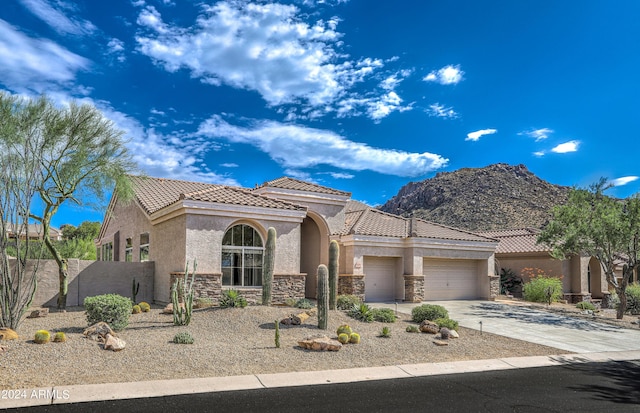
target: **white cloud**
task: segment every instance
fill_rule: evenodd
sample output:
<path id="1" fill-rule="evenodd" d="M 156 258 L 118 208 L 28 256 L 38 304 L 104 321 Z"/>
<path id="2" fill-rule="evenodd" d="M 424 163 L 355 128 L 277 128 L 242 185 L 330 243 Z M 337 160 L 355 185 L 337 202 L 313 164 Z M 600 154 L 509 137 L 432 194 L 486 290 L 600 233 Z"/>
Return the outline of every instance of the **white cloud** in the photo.
<path id="1" fill-rule="evenodd" d="M 290 118 L 312 118 L 336 112 L 341 116 L 351 116 L 364 113 L 377 119 L 407 107 L 394 103 L 395 86 L 411 71 L 401 71 L 386 77 L 380 85 L 380 91 L 358 95 L 352 90 L 356 84 L 364 82 L 385 65 L 381 59 L 368 58 L 353 59 L 339 50 L 342 46 L 342 34 L 336 31 L 339 20 L 335 18 L 307 23 L 296 6 L 271 3 L 262 4 L 251 2 L 221 1 L 209 6 L 203 6 L 204 14 L 200 15 L 193 27 L 183 28 L 164 22 L 160 13 L 152 6 L 146 6 L 140 13 L 137 21 L 142 29 L 136 38 L 139 50 L 170 72 L 187 69 L 193 77 L 213 86 L 225 85 L 257 92 L 271 106 L 290 105 L 295 109 Z"/>
<path id="2" fill-rule="evenodd" d="M 622 177 L 614 179 L 609 182 L 614 186 L 623 186 L 631 182 L 638 180 L 640 178 L 637 176 L 624 176 L 626 177 Z"/>
<path id="3" fill-rule="evenodd" d="M 537 152 L 533 152 L 533 155 L 537 157 L 542 157 L 547 153 L 544 151 L 535 151 Z"/>
<path id="4" fill-rule="evenodd" d="M 60 9 L 73 10 L 73 5 L 60 1 L 56 2 L 57 9 L 46 0 L 20 0 L 24 7 L 51 27 L 60 34 L 84 35 L 93 33 L 96 29 L 95 25 L 88 21 L 69 17 Z"/>
<path id="5" fill-rule="evenodd" d="M 459 117 L 459 114 L 451 107 L 444 106 L 439 103 L 435 103 L 428 106 L 430 107 L 424 111 L 431 117 L 439 117 L 444 118 L 455 119 Z"/>
<path id="6" fill-rule="evenodd" d="M 464 72 L 460 69 L 460 65 L 448 65 L 436 71 L 431 72 L 423 78 L 424 81 L 431 82 L 435 82 L 444 85 L 456 84 L 463 80 Z"/>
<path id="7" fill-rule="evenodd" d="M 274 161 L 287 168 L 296 170 L 321 165 L 328 165 L 342 169 L 359 171 L 370 170 L 385 174 L 401 176 L 419 176 L 447 165 L 448 160 L 439 155 L 426 152 L 422 153 L 411 153 L 397 150 L 374 148 L 362 143 L 350 141 L 334 132 L 265 120 L 255 122 L 247 127 L 231 125 L 216 115 L 201 124 L 198 133 L 205 136 L 216 138 L 223 138 L 231 142 L 253 145 L 269 155 Z"/>
<path id="8" fill-rule="evenodd" d="M 107 45 L 107 49 L 108 47 L 107 53 L 116 57 L 119 62 L 123 62 L 127 59 L 124 54 L 125 49 L 124 46 L 124 42 L 116 38 L 112 38 Z"/>
<path id="9" fill-rule="evenodd" d="M 548 128 L 540 128 L 542 129 L 537 129 L 526 131 L 524 131 L 517 134 L 527 136 L 533 138 L 535 138 L 535 141 L 538 142 L 547 139 L 554 131 Z"/>
<path id="10" fill-rule="evenodd" d="M 335 179 L 350 179 L 354 178 L 354 174 L 344 173 L 330 172 L 329 175 L 330 175 Z"/>
<path id="11" fill-rule="evenodd" d="M 487 135 L 494 134 L 498 132 L 497 129 L 482 129 L 484 130 L 480 130 L 472 132 L 467 134 L 467 138 L 465 138 L 465 141 L 478 141 L 482 136 Z"/>
<path id="12" fill-rule="evenodd" d="M 575 152 L 577 151 L 580 144 L 580 141 L 576 140 L 571 140 L 573 141 L 566 142 L 558 145 L 551 149 L 552 152 L 561 154 L 564 153 Z"/>
<path id="13" fill-rule="evenodd" d="M 234 168 L 239 167 L 239 165 L 235 163 L 222 163 L 224 164 L 220 164 L 220 166 L 228 168 Z"/>
<path id="14" fill-rule="evenodd" d="M 53 42 L 43 39 L 35 39 L 27 36 L 0 18 L 0 82 L 12 89 L 18 91 L 32 90 L 39 91 L 46 90 L 50 82 L 59 83 L 71 83 L 75 78 L 76 71 L 89 68 L 90 61 L 63 48 Z"/>

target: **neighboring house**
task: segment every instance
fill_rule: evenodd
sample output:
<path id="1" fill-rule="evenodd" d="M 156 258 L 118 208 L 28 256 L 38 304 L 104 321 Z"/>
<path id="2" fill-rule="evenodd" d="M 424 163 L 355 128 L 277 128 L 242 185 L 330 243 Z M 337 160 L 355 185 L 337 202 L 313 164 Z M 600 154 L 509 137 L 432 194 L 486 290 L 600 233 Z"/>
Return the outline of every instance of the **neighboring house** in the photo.
<path id="1" fill-rule="evenodd" d="M 153 261 L 155 265 L 155 298 L 157 302 L 169 302 L 172 279 L 182 275 L 186 264 L 197 260 L 196 290 L 198 295 L 218 299 L 223 289 L 237 288 L 252 302 L 260 301 L 262 281 L 262 262 L 267 230 L 273 226 L 277 232 L 273 293 L 275 303 L 289 298 L 316 297 L 317 273 L 318 264 L 328 264 L 329 240 L 336 239 L 340 246 L 339 293 L 357 294 L 369 301 L 409 301 L 488 298 L 499 291 L 499 282 L 494 273 L 494 251 L 498 241 L 486 237 L 421 220 L 391 215 L 350 199 L 350 193 L 286 177 L 267 182 L 253 189 L 165 179 L 132 177 L 135 193 L 134 201 L 127 204 L 114 197 L 110 203 L 97 243 L 101 259 L 119 261 Z"/>
<path id="2" fill-rule="evenodd" d="M 496 265 L 502 269 L 511 269 L 517 276 L 522 276 L 522 271 L 526 268 L 541 269 L 546 274 L 552 276 L 562 276 L 563 287 L 566 299 L 570 302 L 578 302 L 588 298 L 601 299 L 608 290 L 607 282 L 599 261 L 594 257 L 573 255 L 563 260 L 558 260 L 551 257 L 551 249 L 536 242 L 540 230 L 529 228 L 507 230 L 480 232 L 480 235 L 500 240 L 495 252 Z"/>
<path id="3" fill-rule="evenodd" d="M 13 239 L 19 238 L 22 240 L 26 239 L 27 237 L 31 240 L 43 240 L 44 230 L 42 224 L 28 224 L 26 231 L 24 227 L 20 225 L 16 228 L 14 228 L 13 224 L 8 223 L 6 229 L 8 238 Z M 58 241 L 62 240 L 62 231 L 53 227 L 49 227 L 49 236 L 52 241 Z"/>

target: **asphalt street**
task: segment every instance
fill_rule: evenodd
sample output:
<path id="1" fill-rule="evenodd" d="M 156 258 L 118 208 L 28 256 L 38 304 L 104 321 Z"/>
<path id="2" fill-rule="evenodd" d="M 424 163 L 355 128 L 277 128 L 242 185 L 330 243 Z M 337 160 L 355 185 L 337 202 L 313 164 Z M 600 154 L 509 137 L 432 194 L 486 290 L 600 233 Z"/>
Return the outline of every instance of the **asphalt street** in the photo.
<path id="1" fill-rule="evenodd" d="M 502 412 L 528 413 L 545 412 L 588 412 L 625 413 L 640 412 L 640 360 L 610 362 L 569 364 L 559 366 L 422 377 L 347 383 L 208 393 L 141 399 L 117 400 L 88 403 L 54 405 L 6 410 L 24 412 L 59 412 L 80 411 L 103 412 L 274 412 L 368 412 Z"/>

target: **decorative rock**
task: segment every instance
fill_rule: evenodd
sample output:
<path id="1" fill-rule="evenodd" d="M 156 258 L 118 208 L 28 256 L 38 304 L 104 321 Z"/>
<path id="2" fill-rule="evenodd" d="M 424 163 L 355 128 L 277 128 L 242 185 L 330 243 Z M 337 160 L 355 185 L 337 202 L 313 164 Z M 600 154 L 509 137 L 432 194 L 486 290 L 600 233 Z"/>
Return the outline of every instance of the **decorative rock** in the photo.
<path id="1" fill-rule="evenodd" d="M 437 324 L 433 322 L 428 320 L 423 320 L 419 328 L 422 333 L 436 334 L 439 332 L 439 328 Z"/>
<path id="2" fill-rule="evenodd" d="M 440 335 L 441 339 L 446 340 L 448 340 L 450 337 L 450 331 L 448 328 L 444 327 L 440 329 Z"/>
<path id="3" fill-rule="evenodd" d="M 120 351 L 124 349 L 126 345 L 126 342 L 122 339 L 113 335 L 109 334 L 107 334 L 105 338 L 104 346 L 104 350 Z"/>
<path id="4" fill-rule="evenodd" d="M 170 303 L 163 309 L 162 314 L 173 314 L 173 305 L 174 304 Z M 184 303 L 180 303 L 180 307 L 183 309 L 185 308 L 184 305 Z"/>
<path id="5" fill-rule="evenodd" d="M 6 352 L 8 349 L 6 347 L 0 346 L 0 353 Z"/>
<path id="6" fill-rule="evenodd" d="M 440 346 L 448 346 L 449 343 L 446 341 L 435 339 L 434 338 L 433 342 L 435 345 Z"/>
<path id="7" fill-rule="evenodd" d="M 31 313 L 27 318 L 37 318 L 46 317 L 49 313 L 49 309 L 47 308 L 41 308 L 43 309 L 39 309 L 32 312 Z"/>
<path id="8" fill-rule="evenodd" d="M 109 335 L 115 336 L 115 334 L 108 324 L 104 322 L 99 322 L 84 330 L 83 335 L 92 340 L 99 342 L 103 342 L 106 340 L 106 336 Z"/>
<path id="9" fill-rule="evenodd" d="M 8 328 L 0 328 L 0 340 L 11 340 L 18 339 L 19 337 L 17 333 L 13 330 Z"/>
<path id="10" fill-rule="evenodd" d="M 459 338 L 459 334 L 458 332 L 454 330 L 450 330 L 449 332 L 450 336 L 450 338 Z"/>
<path id="11" fill-rule="evenodd" d="M 336 340 L 330 338 L 326 336 L 321 336 L 317 337 L 309 337 L 302 340 L 297 343 L 302 348 L 314 351 L 338 351 L 342 348 L 342 344 Z"/>
<path id="12" fill-rule="evenodd" d="M 291 317 L 286 317 L 280 321 L 280 324 L 284 325 L 289 326 L 293 324 L 293 321 Z"/>

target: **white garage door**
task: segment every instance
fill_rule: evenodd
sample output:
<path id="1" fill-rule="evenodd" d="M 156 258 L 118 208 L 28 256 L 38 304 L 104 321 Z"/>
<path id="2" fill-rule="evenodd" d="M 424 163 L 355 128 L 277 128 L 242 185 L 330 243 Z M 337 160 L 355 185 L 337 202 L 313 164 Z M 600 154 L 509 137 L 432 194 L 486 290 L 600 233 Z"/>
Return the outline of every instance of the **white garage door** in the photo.
<path id="1" fill-rule="evenodd" d="M 425 276 L 425 300 L 443 300 L 466 299 L 475 299 L 479 297 L 478 291 L 477 260 L 457 260 L 435 259 L 424 258 L 423 265 L 423 273 Z"/>
<path id="2" fill-rule="evenodd" d="M 364 257 L 365 289 L 365 297 L 366 301 L 385 301 L 394 300 L 395 296 L 396 268 L 397 258 Z"/>

